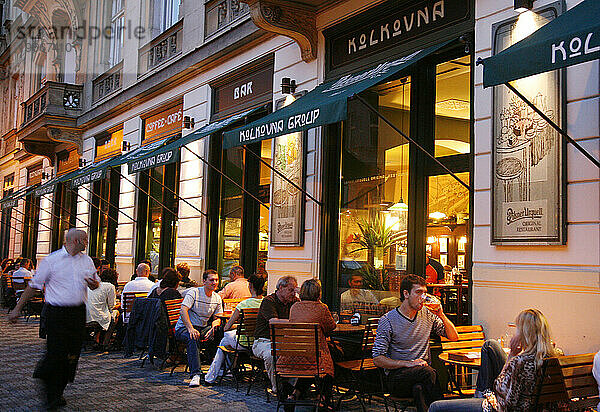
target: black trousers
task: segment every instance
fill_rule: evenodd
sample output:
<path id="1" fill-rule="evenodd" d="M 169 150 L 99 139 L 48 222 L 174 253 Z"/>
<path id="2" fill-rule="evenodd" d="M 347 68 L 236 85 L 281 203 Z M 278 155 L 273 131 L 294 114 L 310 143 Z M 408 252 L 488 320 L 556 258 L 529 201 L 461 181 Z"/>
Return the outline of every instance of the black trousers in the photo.
<path id="1" fill-rule="evenodd" d="M 62 396 L 67 383 L 73 382 L 85 333 L 86 309 L 85 305 L 70 307 L 65 307 L 46 305 L 45 311 L 46 315 L 46 352 L 43 358 L 39 361 L 33 376 L 43 381 L 47 397 L 47 402 L 51 403 Z"/>
<path id="2" fill-rule="evenodd" d="M 427 411 L 429 404 L 442 398 L 442 392 L 437 377 L 436 371 L 428 365 L 426 366 L 419 366 L 390 370 L 386 379 L 388 387 L 392 394 L 399 397 L 414 397 L 416 406 L 418 411 Z"/>

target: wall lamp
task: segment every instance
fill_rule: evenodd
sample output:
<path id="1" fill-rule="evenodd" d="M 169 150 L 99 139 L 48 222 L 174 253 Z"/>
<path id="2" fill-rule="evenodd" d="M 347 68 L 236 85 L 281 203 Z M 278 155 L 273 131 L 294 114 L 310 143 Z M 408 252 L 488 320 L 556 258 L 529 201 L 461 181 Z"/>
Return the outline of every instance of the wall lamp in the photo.
<path id="1" fill-rule="evenodd" d="M 81 168 L 86 166 L 87 160 L 85 159 L 79 159 L 79 167 Z"/>
<path id="2" fill-rule="evenodd" d="M 283 94 L 294 94 L 297 88 L 296 81 L 290 78 L 286 77 L 283 77 L 281 83 L 281 90 Z"/>
<path id="3" fill-rule="evenodd" d="M 533 9 L 533 6 L 534 0 L 514 0 L 514 10 L 518 12 L 518 13 L 522 13 L 527 11 Z"/>
<path id="4" fill-rule="evenodd" d="M 184 116 L 183 121 L 183 128 L 186 129 L 193 129 L 195 126 L 195 119 L 189 116 Z"/>
<path id="5" fill-rule="evenodd" d="M 42 180 L 44 180 L 48 179 L 52 177 L 52 173 L 42 172 L 41 176 Z"/>
<path id="6" fill-rule="evenodd" d="M 125 152 L 130 150 L 131 148 L 131 143 L 126 141 L 123 141 L 122 144 L 122 151 L 124 151 Z"/>

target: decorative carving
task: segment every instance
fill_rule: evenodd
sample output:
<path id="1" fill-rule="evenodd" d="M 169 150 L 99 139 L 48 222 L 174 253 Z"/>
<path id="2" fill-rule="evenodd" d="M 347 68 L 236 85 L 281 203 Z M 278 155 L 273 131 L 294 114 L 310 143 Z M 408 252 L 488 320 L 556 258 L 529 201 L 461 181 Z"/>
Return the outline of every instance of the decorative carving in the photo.
<path id="1" fill-rule="evenodd" d="M 289 37 L 296 41 L 301 50 L 302 58 L 307 63 L 317 58 L 317 52 L 318 36 L 316 26 L 316 12 L 315 8 L 303 4 L 295 3 L 289 3 L 279 4 L 272 0 L 241 0 L 250 6 L 252 19 L 257 26 L 268 31 Z"/>
<path id="2" fill-rule="evenodd" d="M 77 147 L 77 150 L 80 155 L 82 154 L 82 144 L 81 133 L 77 132 L 53 127 L 49 127 L 47 130 L 47 134 L 48 138 L 54 141 L 59 142 L 68 142 L 75 143 Z"/>

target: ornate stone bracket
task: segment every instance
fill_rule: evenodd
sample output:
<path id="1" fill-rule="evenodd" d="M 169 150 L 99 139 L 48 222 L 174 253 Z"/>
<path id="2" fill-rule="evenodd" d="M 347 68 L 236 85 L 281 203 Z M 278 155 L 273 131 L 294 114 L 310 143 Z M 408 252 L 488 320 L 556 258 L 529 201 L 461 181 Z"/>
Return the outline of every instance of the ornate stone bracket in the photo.
<path id="1" fill-rule="evenodd" d="M 317 58 L 318 33 L 316 27 L 316 12 L 315 8 L 305 5 L 292 2 L 288 2 L 265 0 L 241 0 L 249 5 L 253 21 L 259 27 L 267 31 L 283 35 L 292 38 L 300 46 L 302 58 L 305 62 L 309 62 Z"/>
<path id="2" fill-rule="evenodd" d="M 53 127 L 49 127 L 47 131 L 47 136 L 52 140 L 58 142 L 66 142 L 73 143 L 76 145 L 79 155 L 82 155 L 82 141 L 80 133 L 61 129 Z"/>

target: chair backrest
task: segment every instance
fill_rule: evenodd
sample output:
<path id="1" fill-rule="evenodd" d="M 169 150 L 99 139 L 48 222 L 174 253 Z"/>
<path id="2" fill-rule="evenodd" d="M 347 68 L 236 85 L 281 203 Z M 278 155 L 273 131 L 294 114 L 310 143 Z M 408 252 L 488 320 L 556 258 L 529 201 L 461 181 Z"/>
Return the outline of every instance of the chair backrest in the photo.
<path id="1" fill-rule="evenodd" d="M 240 341 L 240 337 L 245 335 L 247 344 L 244 345 L 251 347 L 254 341 L 254 336 L 259 308 L 248 308 L 246 309 L 242 309 L 241 313 L 240 322 L 237 328 L 237 334 L 238 344 Z"/>
<path id="2" fill-rule="evenodd" d="M 575 403 L 585 408 L 585 406 L 595 406 L 598 402 L 598 384 L 592 375 L 593 361 L 595 353 L 555 357 L 545 359 L 542 368 L 542 373 L 538 382 L 536 393 L 536 404 L 541 405 L 550 403 L 563 402 Z M 579 398 L 575 401 L 570 401 L 574 398 Z"/>
<path id="3" fill-rule="evenodd" d="M 271 329 L 271 345 L 275 368 L 275 373 L 287 377 L 300 377 L 319 376 L 319 324 L 313 323 L 296 323 L 286 322 L 284 323 L 273 323 L 270 325 Z"/>
<path id="4" fill-rule="evenodd" d="M 6 274 L 2 275 L 2 276 L 5 281 L 6 288 L 13 288 L 12 278 L 10 275 Z"/>
<path id="5" fill-rule="evenodd" d="M 233 299 L 223 299 L 223 303 L 224 305 L 223 310 L 230 310 L 232 311 L 236 309 L 237 304 L 246 299 L 244 298 L 240 299 L 236 298 L 235 299 L 231 298 Z"/>
<path id="6" fill-rule="evenodd" d="M 127 323 L 130 314 L 133 307 L 133 303 L 136 298 L 140 298 L 146 297 L 146 293 L 134 292 L 126 292 L 122 294 L 122 302 L 121 306 L 123 313 L 123 320 Z"/>
<path id="7" fill-rule="evenodd" d="M 442 351 L 453 350 L 470 350 L 472 349 L 477 350 L 481 348 L 485 342 L 485 336 L 482 325 L 474 325 L 470 326 L 457 326 L 458 337 L 458 341 L 450 341 L 442 336 L 441 341 Z"/>
<path id="8" fill-rule="evenodd" d="M 177 299 L 165 300 L 164 303 L 166 307 L 170 328 L 174 328 L 179 318 L 181 306 L 184 298 L 179 298 Z"/>
<path id="9" fill-rule="evenodd" d="M 372 351 L 376 336 L 379 320 L 381 318 L 369 318 L 366 323 L 362 343 L 361 352 L 362 350 L 361 369 L 366 359 L 372 358 Z"/>

